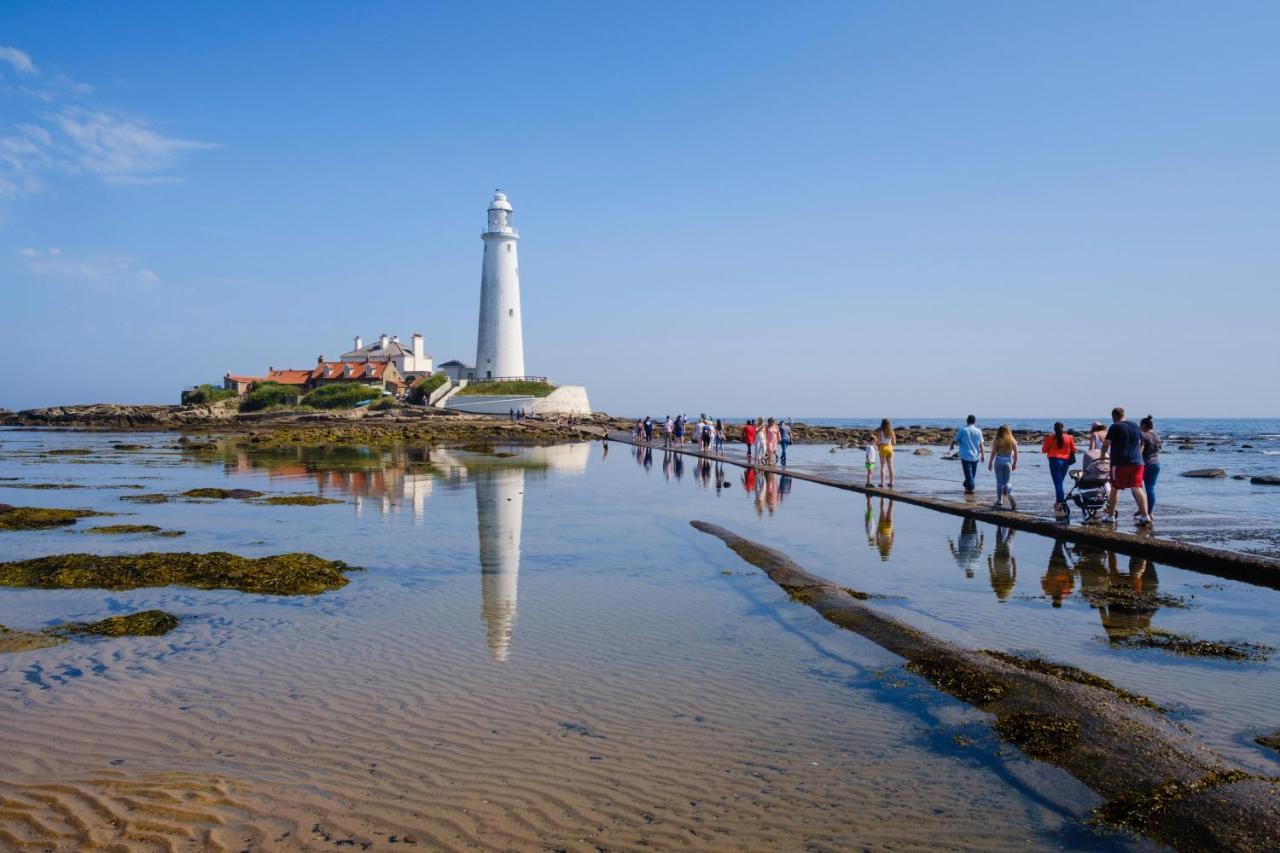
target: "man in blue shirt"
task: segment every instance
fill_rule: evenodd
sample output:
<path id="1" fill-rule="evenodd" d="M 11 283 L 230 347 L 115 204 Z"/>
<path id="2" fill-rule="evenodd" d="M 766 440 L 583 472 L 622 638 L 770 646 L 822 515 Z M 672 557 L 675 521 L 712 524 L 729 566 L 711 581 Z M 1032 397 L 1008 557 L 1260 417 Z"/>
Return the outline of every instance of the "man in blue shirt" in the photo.
<path id="1" fill-rule="evenodd" d="M 985 460 L 985 454 L 983 433 L 976 425 L 976 417 L 971 414 L 967 417 L 966 426 L 957 432 L 949 449 L 955 449 L 959 446 L 959 456 L 962 466 L 964 477 L 964 494 L 969 495 L 974 494 L 977 469 L 980 462 Z"/>
<path id="2" fill-rule="evenodd" d="M 1130 489 L 1138 507 L 1137 525 L 1144 526 L 1151 524 L 1144 485 L 1144 465 L 1141 450 L 1141 433 L 1138 425 L 1125 419 L 1125 410 L 1119 406 L 1112 410 L 1113 423 L 1106 433 L 1101 452 L 1101 458 L 1106 459 L 1110 453 L 1110 479 L 1112 488 L 1107 512 L 1102 519 L 1102 523 L 1114 523 L 1120 490 Z"/>

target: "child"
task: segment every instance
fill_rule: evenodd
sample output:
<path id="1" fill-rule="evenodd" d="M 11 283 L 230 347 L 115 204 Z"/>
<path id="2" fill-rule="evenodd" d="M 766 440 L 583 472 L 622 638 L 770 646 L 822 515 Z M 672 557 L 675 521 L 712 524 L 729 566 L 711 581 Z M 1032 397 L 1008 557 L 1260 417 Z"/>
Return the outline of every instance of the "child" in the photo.
<path id="1" fill-rule="evenodd" d="M 876 465 L 877 455 L 878 451 L 874 442 L 868 442 L 865 449 L 866 486 L 870 487 L 872 484 L 872 476 Z"/>

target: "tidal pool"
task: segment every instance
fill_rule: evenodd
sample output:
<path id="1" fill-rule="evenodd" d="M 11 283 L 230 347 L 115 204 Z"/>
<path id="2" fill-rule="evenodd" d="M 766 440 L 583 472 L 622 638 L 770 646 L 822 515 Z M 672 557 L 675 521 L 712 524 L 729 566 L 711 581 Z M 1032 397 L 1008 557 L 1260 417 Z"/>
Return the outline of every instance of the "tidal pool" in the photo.
<path id="1" fill-rule="evenodd" d="M 84 534 L 94 519 L 47 531 L 0 531 L 0 561 L 67 553 L 230 552 L 247 558 L 302 551 L 362 568 L 340 589 L 313 596 L 272 596 L 171 587 L 123 591 L 0 589 L 0 623 L 22 632 L 157 608 L 182 620 L 167 636 L 85 639 L 0 657 L 0 845 L 76 850 L 90 843 L 139 847 L 321 849 L 348 841 L 374 849 L 431 848 L 990 849 L 1141 849 L 1145 843 L 1092 831 L 1087 822 L 1098 798 L 1069 776 L 998 741 L 985 715 L 935 690 L 877 645 L 830 625 L 688 522 L 699 517 L 786 552 L 814 573 L 887 598 L 872 603 L 909 623 L 969 647 L 1038 654 L 1091 671 L 1165 706 L 1201 739 L 1254 773 L 1280 773 L 1280 756 L 1252 742 L 1280 726 L 1278 664 L 1186 658 L 1110 642 L 1117 631 L 1150 626 L 1213 640 L 1242 639 L 1280 647 L 1271 611 L 1276 592 L 1051 541 L 823 487 L 618 445 L 583 444 L 477 452 L 424 448 L 183 451 L 171 435 L 0 432 L 0 478 L 85 485 L 141 483 L 167 503 L 126 502 L 112 489 L 15 490 L 24 504 L 128 513 L 117 521 L 187 531 L 180 540 Z M 192 501 L 181 494 L 201 487 L 326 497 L 339 503 L 294 507 L 260 499 Z M 1096 594 L 1109 588 L 1155 590 L 1186 606 L 1141 611 Z M 110 446 L 125 440 L 145 447 L 124 453 Z M 92 454 L 37 454 L 87 448 Z"/>

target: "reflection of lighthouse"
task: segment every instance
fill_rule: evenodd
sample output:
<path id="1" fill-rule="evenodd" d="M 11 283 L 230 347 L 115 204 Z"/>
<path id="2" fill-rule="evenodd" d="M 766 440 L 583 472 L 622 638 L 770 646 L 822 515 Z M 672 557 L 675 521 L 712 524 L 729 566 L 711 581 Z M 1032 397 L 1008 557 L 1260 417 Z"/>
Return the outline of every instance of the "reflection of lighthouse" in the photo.
<path id="1" fill-rule="evenodd" d="M 525 474 L 522 468 L 500 468 L 474 472 L 482 581 L 482 617 L 486 624 L 487 643 L 494 660 L 505 661 L 508 657 L 516 613 Z"/>

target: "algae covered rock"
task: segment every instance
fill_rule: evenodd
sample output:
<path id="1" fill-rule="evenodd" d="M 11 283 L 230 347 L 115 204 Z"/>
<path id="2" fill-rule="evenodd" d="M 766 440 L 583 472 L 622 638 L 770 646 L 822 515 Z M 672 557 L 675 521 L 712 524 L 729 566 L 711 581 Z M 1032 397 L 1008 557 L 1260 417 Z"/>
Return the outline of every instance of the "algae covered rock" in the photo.
<path id="1" fill-rule="evenodd" d="M 166 503 L 169 499 L 168 495 L 156 493 L 146 493 L 148 494 L 128 495 L 120 496 L 120 500 L 138 503 L 153 504 Z"/>
<path id="2" fill-rule="evenodd" d="M 144 534 L 152 534 L 168 536 L 178 536 L 183 535 L 185 531 L 165 530 L 155 525 L 143 524 L 119 524 L 117 525 L 106 525 L 89 528 L 85 532 L 94 534 L 111 535 Z"/>
<path id="3" fill-rule="evenodd" d="M 345 503 L 341 500 L 312 495 L 283 495 L 270 497 L 255 501 L 258 503 L 270 505 L 311 506 L 327 505 Z"/>
<path id="4" fill-rule="evenodd" d="M 0 653 L 7 653 L 27 651 L 53 646 L 63 642 L 61 638 L 42 633 L 31 633 L 13 630 L 0 625 Z"/>
<path id="5" fill-rule="evenodd" d="M 227 489 L 206 487 L 188 490 L 182 494 L 186 497 L 191 498 L 216 499 L 245 499 L 261 497 L 263 492 L 247 489 Z"/>
<path id="6" fill-rule="evenodd" d="M 1228 475 L 1224 469 L 1216 468 L 1209 468 L 1207 469 L 1197 469 L 1184 472 L 1180 476 L 1192 478 L 1213 479 L 1224 478 Z"/>
<path id="7" fill-rule="evenodd" d="M 36 530 L 71 525 L 81 518 L 106 515 L 92 510 L 27 507 L 17 507 L 6 504 L 0 504 L 0 530 Z"/>
<path id="8" fill-rule="evenodd" d="M 90 623 L 68 623 L 48 629 L 48 633 L 55 636 L 76 635 L 86 635 L 111 637 L 130 636 L 163 636 L 178 626 L 180 620 L 168 612 L 153 609 L 120 616 L 115 616 Z"/>
<path id="9" fill-rule="evenodd" d="M 340 588 L 349 582 L 343 573 L 355 569 L 342 562 L 327 560 L 311 554 L 293 553 L 257 558 L 248 558 L 225 552 L 212 552 L 203 554 L 150 552 L 130 555 L 69 554 L 0 563 L 0 586 L 45 589 L 104 589 L 117 590 L 175 585 L 203 589 L 228 589 L 268 595 L 312 595 Z"/>

